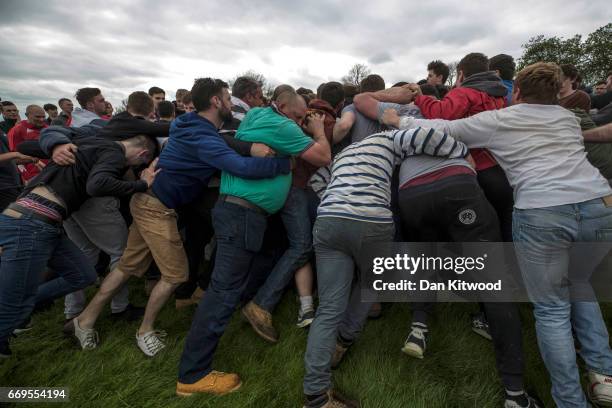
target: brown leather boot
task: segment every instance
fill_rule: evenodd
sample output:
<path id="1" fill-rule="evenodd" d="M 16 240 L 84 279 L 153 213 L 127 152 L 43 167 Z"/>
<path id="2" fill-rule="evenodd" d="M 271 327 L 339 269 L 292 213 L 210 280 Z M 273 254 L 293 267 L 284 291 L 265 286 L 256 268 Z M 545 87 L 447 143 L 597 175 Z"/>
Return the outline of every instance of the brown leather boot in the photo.
<path id="1" fill-rule="evenodd" d="M 176 390 L 176 394 L 183 397 L 191 395 L 195 393 L 203 393 L 219 395 L 223 395 L 235 391 L 240 388 L 242 383 L 238 375 L 234 373 L 226 373 L 212 370 L 209 374 L 192 384 L 184 384 L 177 381 Z"/>
<path id="2" fill-rule="evenodd" d="M 278 334 L 272 324 L 272 317 L 270 313 L 259 306 L 252 301 L 250 301 L 247 305 L 242 308 L 242 314 L 251 325 L 257 334 L 265 340 L 271 343 L 275 343 L 278 342 Z"/>

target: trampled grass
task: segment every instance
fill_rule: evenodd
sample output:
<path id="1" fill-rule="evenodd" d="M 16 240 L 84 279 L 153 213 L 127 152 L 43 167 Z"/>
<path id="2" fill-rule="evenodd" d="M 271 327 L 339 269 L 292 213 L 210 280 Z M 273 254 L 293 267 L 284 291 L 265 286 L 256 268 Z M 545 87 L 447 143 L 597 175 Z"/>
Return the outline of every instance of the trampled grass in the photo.
<path id="1" fill-rule="evenodd" d="M 287 294 L 275 314 L 275 324 L 282 338 L 278 344 L 270 345 L 260 339 L 236 313 L 220 343 L 214 364 L 215 369 L 238 372 L 244 381 L 240 391 L 224 397 L 196 396 L 181 399 L 174 395 L 178 362 L 194 309 L 176 311 L 171 303 L 163 311 L 157 327 L 169 333 L 167 349 L 155 358 L 146 358 L 136 346 L 134 336 L 138 323 L 113 322 L 105 313 L 97 323 L 102 343 L 96 350 L 85 352 L 79 350 L 75 342 L 62 334 L 62 308 L 59 301 L 52 310 L 35 315 L 33 330 L 12 342 L 13 357 L 0 363 L 0 386 L 25 386 L 70 387 L 70 407 L 300 407 L 302 403 L 303 354 L 306 346 L 307 332 L 294 326 L 298 306 L 293 294 Z M 432 323 L 427 355 L 423 361 L 401 354 L 400 349 L 407 333 L 410 316 L 409 306 L 402 304 L 386 305 L 382 319 L 369 321 L 360 339 L 348 353 L 340 368 L 334 372 L 335 387 L 348 396 L 359 398 L 364 407 L 422 408 L 474 407 L 482 408 L 503 406 L 502 389 L 496 371 L 492 344 L 469 330 L 469 313 L 478 309 L 475 304 L 438 304 L 435 319 Z M 547 373 L 537 350 L 533 320 L 529 305 L 522 305 L 527 388 L 537 393 L 548 407 L 553 406 Z M 132 285 L 132 299 L 137 304 L 145 304 L 141 283 Z M 22 406 L 59 406 L 55 404 L 18 404 Z M 604 315 L 610 315 L 610 306 L 604 306 Z"/>

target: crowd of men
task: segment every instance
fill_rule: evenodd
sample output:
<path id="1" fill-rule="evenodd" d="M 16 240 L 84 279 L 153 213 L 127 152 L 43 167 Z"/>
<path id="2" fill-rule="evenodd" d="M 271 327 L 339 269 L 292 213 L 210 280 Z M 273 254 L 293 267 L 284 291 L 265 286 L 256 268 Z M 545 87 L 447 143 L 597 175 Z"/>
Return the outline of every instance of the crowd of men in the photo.
<path id="1" fill-rule="evenodd" d="M 568 298 L 567 264 L 539 262 L 546 243 L 558 242 L 567 254 L 574 242 L 610 241 L 612 217 L 612 73 L 589 88 L 582 86 L 575 66 L 540 62 L 516 72 L 512 56 L 470 53 L 457 64 L 456 83 L 446 87 L 450 68 L 439 60 L 427 65 L 427 79 L 417 83 L 400 82 L 389 88 L 380 75 L 369 75 L 357 86 L 333 82 L 323 83 L 315 91 L 280 84 L 269 98 L 264 96 L 260 82 L 241 76 L 230 87 L 220 79 L 196 78 L 191 90 L 177 89 L 175 101 L 170 102 L 160 87 L 130 93 L 124 112 L 116 113 L 99 88 L 81 88 L 74 94 L 79 107 L 63 96 L 57 104 L 29 105 L 22 121 L 15 103 L 3 100 L 0 139 L 0 357 L 11 358 L 9 339 L 31 328 L 31 315 L 64 297 L 65 332 L 73 336 L 84 351 L 101 345 L 95 324 L 108 303 L 113 318 L 141 322 L 135 335 L 138 348 L 149 358 L 164 350 L 167 333 L 156 328 L 156 318 L 173 295 L 176 309 L 197 305 L 179 364 L 176 395 L 203 393 L 223 395 L 241 387 L 240 375 L 213 370 L 213 360 L 219 341 L 237 308 L 258 335 L 272 344 L 281 341 L 273 322 L 274 311 L 288 287 L 295 286 L 299 299 L 298 328 L 309 327 L 305 361 L 304 393 L 306 407 L 350 407 L 358 405 L 333 390 L 331 374 L 371 317 L 381 315 L 380 304 L 361 301 L 356 269 L 362 247 L 395 241 L 515 242 L 522 276 L 529 294 L 546 289 L 551 298 L 533 300 L 538 344 L 552 384 L 552 396 L 558 407 L 612 406 L 612 350 L 598 303 Z M 504 408 L 541 407 L 541 401 L 525 392 L 522 324 L 517 304 L 484 302 L 472 319 L 472 330 L 493 342 L 499 378 L 504 388 Z M 425 358 L 434 299 L 412 304 L 412 320 L 402 351 L 415 358 Z M 145 308 L 131 305 L 127 283 L 132 276 L 144 277 L 148 300 Z M 582 390 L 577 355 L 583 360 L 589 382 L 586 395 Z M 99 287 L 89 302 L 84 290 L 99 281 Z"/>

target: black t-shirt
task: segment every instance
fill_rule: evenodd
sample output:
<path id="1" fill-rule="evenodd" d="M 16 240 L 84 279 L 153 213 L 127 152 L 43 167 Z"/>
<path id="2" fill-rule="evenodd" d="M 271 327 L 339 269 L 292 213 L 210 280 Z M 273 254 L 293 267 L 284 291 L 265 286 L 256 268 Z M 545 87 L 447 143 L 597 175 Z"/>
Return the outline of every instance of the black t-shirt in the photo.
<path id="1" fill-rule="evenodd" d="M 21 188 L 22 185 L 20 176 L 14 161 L 6 161 L 0 162 L 0 190 L 10 189 Z M 0 154 L 10 152 L 8 144 L 8 140 L 6 136 L 0 131 Z"/>
<path id="2" fill-rule="evenodd" d="M 51 161 L 41 173 L 31 180 L 25 189 L 23 195 L 37 186 L 45 185 L 65 202 L 68 215 L 76 210 L 89 198 L 93 196 L 123 196 L 147 190 L 147 183 L 141 180 L 135 181 L 126 181 L 122 179 L 127 166 L 123 146 L 119 143 L 97 138 L 88 138 L 74 142 L 78 147 L 76 154 L 76 164 L 69 166 L 60 166 Z"/>

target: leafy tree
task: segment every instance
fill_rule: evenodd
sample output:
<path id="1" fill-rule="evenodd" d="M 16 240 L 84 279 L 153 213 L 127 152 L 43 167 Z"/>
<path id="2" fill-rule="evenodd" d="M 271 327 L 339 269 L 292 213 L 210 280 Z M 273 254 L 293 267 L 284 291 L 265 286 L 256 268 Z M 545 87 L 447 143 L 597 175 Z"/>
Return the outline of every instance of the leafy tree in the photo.
<path id="1" fill-rule="evenodd" d="M 592 84 L 598 80 L 603 80 L 607 77 L 607 73 L 612 70 L 612 23 L 610 23 L 589 34 L 583 45 L 585 60 L 582 69 L 583 75 L 592 79 Z"/>
<path id="2" fill-rule="evenodd" d="M 541 61 L 548 62 L 554 62 L 558 64 L 573 64 L 581 74 L 585 83 L 593 83 L 599 79 L 604 78 L 606 73 L 612 68 L 612 22 L 592 32 L 584 42 L 579 34 L 567 39 L 555 36 L 548 38 L 543 35 L 532 37 L 527 43 L 522 45 L 524 51 L 522 57 L 518 60 L 517 69 L 521 69 L 528 65 Z"/>
<path id="3" fill-rule="evenodd" d="M 341 78 L 341 81 L 344 83 L 351 84 L 356 86 L 360 85 L 361 80 L 368 76 L 371 72 L 367 65 L 363 64 L 356 64 L 349 70 L 348 74 Z"/>

